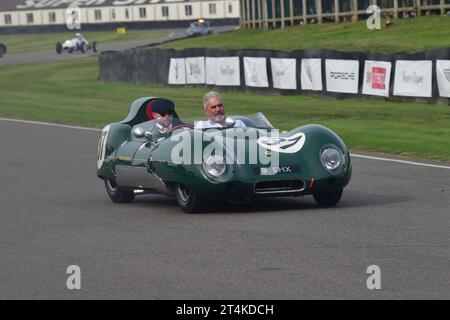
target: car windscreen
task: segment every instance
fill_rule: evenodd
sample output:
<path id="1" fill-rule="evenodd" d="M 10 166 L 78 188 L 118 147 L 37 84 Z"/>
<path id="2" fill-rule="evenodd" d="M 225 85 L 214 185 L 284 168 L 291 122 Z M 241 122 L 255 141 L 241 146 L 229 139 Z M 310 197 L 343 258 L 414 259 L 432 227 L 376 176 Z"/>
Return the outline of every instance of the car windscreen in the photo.
<path id="1" fill-rule="evenodd" d="M 247 115 L 231 115 L 227 116 L 235 121 L 238 120 L 242 121 L 247 127 L 258 128 L 268 129 L 272 129 L 273 127 L 269 121 L 264 115 L 263 113 L 259 112 L 258 113 Z M 193 125 L 200 121 L 208 121 L 207 117 L 198 117 L 194 118 L 181 118 L 182 122 L 188 124 Z"/>

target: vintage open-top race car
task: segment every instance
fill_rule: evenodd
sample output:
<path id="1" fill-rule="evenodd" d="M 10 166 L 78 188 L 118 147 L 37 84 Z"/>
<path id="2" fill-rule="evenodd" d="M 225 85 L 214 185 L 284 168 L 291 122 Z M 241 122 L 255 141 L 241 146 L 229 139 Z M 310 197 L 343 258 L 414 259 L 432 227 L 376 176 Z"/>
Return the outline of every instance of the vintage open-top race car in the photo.
<path id="1" fill-rule="evenodd" d="M 332 131 L 320 125 L 307 125 L 296 128 L 288 132 L 280 132 L 272 127 L 262 113 L 250 116 L 228 117 L 227 127 L 219 129 L 194 129 L 191 122 L 184 122 L 175 115 L 171 130 L 162 133 L 157 127 L 158 119 L 149 120 L 151 106 L 158 98 L 145 97 L 134 101 L 130 107 L 128 115 L 123 121 L 107 125 L 102 131 L 98 146 L 97 176 L 104 181 L 107 192 L 113 202 L 124 203 L 133 201 L 136 195 L 148 193 L 157 193 L 176 197 L 179 207 L 186 213 L 200 212 L 204 207 L 205 202 L 212 199 L 248 201 L 260 197 L 312 195 L 320 206 L 333 206 L 340 201 L 344 187 L 348 184 L 351 176 L 351 159 L 344 142 Z M 248 128 L 238 128 L 232 127 L 237 119 L 245 123 Z"/>
<path id="2" fill-rule="evenodd" d="M 56 51 L 59 55 L 60 54 L 66 51 L 67 52 L 72 53 L 75 51 L 80 51 L 83 53 L 88 52 L 86 51 L 92 50 L 93 52 L 97 52 L 97 42 L 93 42 L 92 47 L 90 44 L 80 33 L 75 34 L 75 38 L 67 40 L 63 43 L 59 42 L 56 45 Z"/>
<path id="3" fill-rule="evenodd" d="M 209 35 L 217 33 L 215 29 L 211 26 L 209 22 L 202 19 L 197 20 L 197 21 L 190 23 L 189 27 L 186 29 L 186 33 L 188 37 L 193 37 L 205 35 Z"/>

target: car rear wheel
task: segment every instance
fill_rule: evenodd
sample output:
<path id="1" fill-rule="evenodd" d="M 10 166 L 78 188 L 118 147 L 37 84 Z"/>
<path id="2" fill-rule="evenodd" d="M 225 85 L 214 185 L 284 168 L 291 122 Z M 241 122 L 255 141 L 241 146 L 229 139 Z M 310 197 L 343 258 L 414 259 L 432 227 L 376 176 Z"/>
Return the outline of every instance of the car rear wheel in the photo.
<path id="1" fill-rule="evenodd" d="M 331 207 L 335 205 L 339 202 L 341 198 L 343 193 L 343 189 L 338 189 L 340 190 L 326 191 L 313 194 L 313 196 L 317 203 L 322 207 Z"/>
<path id="2" fill-rule="evenodd" d="M 98 50 L 97 49 L 98 43 L 97 42 L 93 42 L 92 48 L 93 50 L 93 52 L 97 52 Z"/>
<path id="3" fill-rule="evenodd" d="M 178 205 L 182 210 L 183 212 L 188 213 L 200 213 L 204 204 L 204 199 L 184 185 L 178 184 L 175 189 L 175 193 Z"/>
<path id="4" fill-rule="evenodd" d="M 58 42 L 56 45 L 56 52 L 59 54 L 61 54 L 63 50 L 62 44 Z"/>
<path id="5" fill-rule="evenodd" d="M 0 57 L 4 57 L 3 56 L 6 52 L 7 50 L 5 45 L 1 43 L 0 44 Z"/>
<path id="6" fill-rule="evenodd" d="M 115 182 L 109 179 L 105 178 L 104 183 L 105 181 L 105 184 L 106 190 L 109 196 L 114 203 L 129 203 L 133 201 L 135 197 L 133 189 L 129 189 L 118 186 Z"/>

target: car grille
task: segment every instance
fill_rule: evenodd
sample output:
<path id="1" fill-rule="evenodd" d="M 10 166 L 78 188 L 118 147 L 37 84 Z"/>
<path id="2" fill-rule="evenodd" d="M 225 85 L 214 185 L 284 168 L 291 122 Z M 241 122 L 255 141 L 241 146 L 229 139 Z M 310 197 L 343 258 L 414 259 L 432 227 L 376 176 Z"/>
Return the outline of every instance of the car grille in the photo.
<path id="1" fill-rule="evenodd" d="M 271 180 L 267 181 L 259 181 L 254 184 L 254 194 L 267 194 L 288 193 L 295 193 L 304 191 L 306 187 L 306 184 L 304 180 Z"/>

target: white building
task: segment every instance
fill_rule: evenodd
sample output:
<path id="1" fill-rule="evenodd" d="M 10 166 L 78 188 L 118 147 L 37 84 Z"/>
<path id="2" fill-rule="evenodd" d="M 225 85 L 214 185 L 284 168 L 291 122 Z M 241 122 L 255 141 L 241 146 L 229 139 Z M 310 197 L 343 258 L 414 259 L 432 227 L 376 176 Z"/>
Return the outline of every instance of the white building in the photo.
<path id="1" fill-rule="evenodd" d="M 176 26 L 187 26 L 187 22 L 202 18 L 211 21 L 212 25 L 231 24 L 239 24 L 240 7 L 239 0 L 110 0 L 0 0 L 0 33 L 2 28 L 25 27 L 29 29 L 35 27 L 46 27 L 50 30 L 52 26 L 64 26 L 69 17 L 66 12 L 74 12 L 69 7 L 78 7 L 80 11 L 81 25 L 93 28 L 97 25 L 126 25 L 130 26 L 135 25 L 163 27 Z"/>

